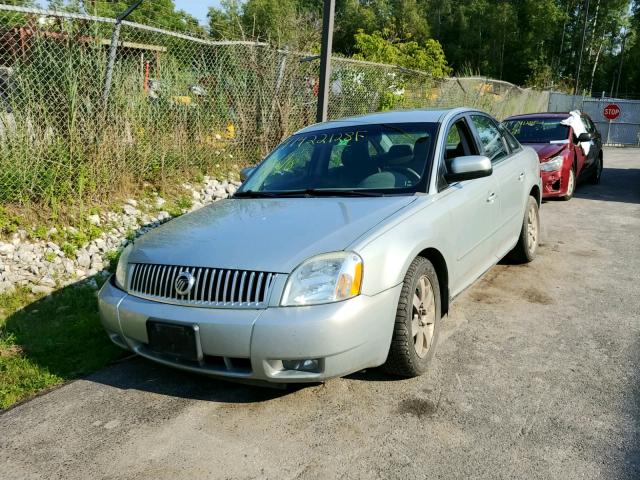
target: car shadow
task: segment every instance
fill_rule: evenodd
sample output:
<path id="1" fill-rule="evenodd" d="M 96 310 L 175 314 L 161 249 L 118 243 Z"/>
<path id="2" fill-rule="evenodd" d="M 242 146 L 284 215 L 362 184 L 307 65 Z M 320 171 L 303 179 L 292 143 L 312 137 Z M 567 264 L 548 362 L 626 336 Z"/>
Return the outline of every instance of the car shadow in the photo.
<path id="1" fill-rule="evenodd" d="M 215 402 L 234 403 L 252 403 L 268 401 L 294 393 L 309 385 L 281 385 L 246 383 L 234 380 L 218 379 L 167 367 L 139 357 L 129 357 L 84 378 L 85 380 L 105 385 L 122 390 L 137 390 L 166 396 Z"/>
<path id="2" fill-rule="evenodd" d="M 3 328 L 15 346 L 13 350 L 2 354 L 19 356 L 18 362 L 26 362 L 40 372 L 36 380 L 27 377 L 22 380 L 40 382 L 44 378 L 56 378 L 63 382 L 80 379 L 124 390 L 139 390 L 163 395 L 220 402 L 237 403 L 263 402 L 290 394 L 308 385 L 245 384 L 234 380 L 216 379 L 167 367 L 136 356 L 112 344 L 100 323 L 95 282 L 102 280 L 99 275 L 62 288 L 23 307 L 6 317 Z M 43 384 L 26 392 L 27 396 L 15 404 L 21 404 L 40 393 L 48 391 L 48 385 Z"/>
<path id="3" fill-rule="evenodd" d="M 600 183 L 596 185 L 583 182 L 578 186 L 574 194 L 574 198 L 615 202 L 640 204 L 640 169 L 634 168 L 627 169 L 617 168 L 608 168 L 604 167 Z"/>

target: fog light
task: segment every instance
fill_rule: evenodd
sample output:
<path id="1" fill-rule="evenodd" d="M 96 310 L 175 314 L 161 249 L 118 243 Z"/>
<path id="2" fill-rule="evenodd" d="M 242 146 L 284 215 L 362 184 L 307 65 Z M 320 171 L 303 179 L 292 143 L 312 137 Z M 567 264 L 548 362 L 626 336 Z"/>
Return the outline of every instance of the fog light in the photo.
<path id="1" fill-rule="evenodd" d="M 283 360 L 282 363 L 284 370 L 294 370 L 308 372 L 319 372 L 319 359 L 305 359 L 303 360 Z"/>

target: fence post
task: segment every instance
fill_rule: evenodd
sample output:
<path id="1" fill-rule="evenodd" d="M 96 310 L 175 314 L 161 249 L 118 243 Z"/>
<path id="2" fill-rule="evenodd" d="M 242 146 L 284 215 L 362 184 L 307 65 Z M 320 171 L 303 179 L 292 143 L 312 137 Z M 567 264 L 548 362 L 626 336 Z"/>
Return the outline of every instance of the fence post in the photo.
<path id="1" fill-rule="evenodd" d="M 333 38 L 334 15 L 335 9 L 335 0 L 324 0 L 323 17 L 323 26 L 321 50 L 320 79 L 318 94 L 317 115 L 317 122 L 322 122 L 327 120 L 328 110 L 328 102 L 331 67 L 332 42 Z"/>
<path id="2" fill-rule="evenodd" d="M 108 61 L 105 74 L 105 82 L 102 97 L 103 105 L 107 104 L 108 99 L 111 87 L 113 71 L 116 55 L 122 21 L 128 17 L 131 13 L 134 10 L 141 4 L 143 0 L 138 0 L 130 6 L 121 14 L 117 17 L 112 36 L 110 45 Z"/>

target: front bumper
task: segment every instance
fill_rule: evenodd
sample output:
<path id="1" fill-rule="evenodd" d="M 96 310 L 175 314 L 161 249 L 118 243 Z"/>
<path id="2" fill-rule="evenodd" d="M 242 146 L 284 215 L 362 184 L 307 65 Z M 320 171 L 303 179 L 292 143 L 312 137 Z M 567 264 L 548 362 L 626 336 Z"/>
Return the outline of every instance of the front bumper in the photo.
<path id="1" fill-rule="evenodd" d="M 390 344 L 401 285 L 372 296 L 361 295 L 346 301 L 331 304 L 300 307 L 271 307 L 264 309 L 217 309 L 179 306 L 147 300 L 127 294 L 107 281 L 99 293 L 100 316 L 103 324 L 113 342 L 142 356 L 173 367 L 213 376 L 284 383 L 315 382 L 352 373 L 359 370 L 380 365 L 386 360 Z M 200 346 L 205 359 L 199 363 L 168 358 L 149 349 L 146 326 L 147 319 L 198 325 Z M 283 369 L 282 360 L 299 360 L 318 359 L 319 368 L 313 372 Z"/>
<path id="2" fill-rule="evenodd" d="M 543 198 L 549 198 L 560 197 L 566 195 L 568 190 L 569 177 L 569 173 L 571 166 L 570 162 L 565 161 L 564 164 L 560 170 L 551 172 L 541 171 L 542 187 L 542 194 Z"/>

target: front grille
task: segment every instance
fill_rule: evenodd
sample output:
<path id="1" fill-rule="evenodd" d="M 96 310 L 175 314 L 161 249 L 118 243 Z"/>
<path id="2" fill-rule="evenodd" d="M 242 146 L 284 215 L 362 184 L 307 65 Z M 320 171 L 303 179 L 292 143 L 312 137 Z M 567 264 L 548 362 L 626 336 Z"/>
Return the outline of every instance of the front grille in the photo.
<path id="1" fill-rule="evenodd" d="M 129 293 L 138 296 L 165 302 L 197 306 L 246 308 L 260 308 L 266 306 L 271 286 L 275 277 L 273 273 L 242 270 L 221 269 L 149 264 L 132 264 L 130 274 Z M 195 279 L 193 286 L 187 294 L 181 295 L 176 290 L 176 279 L 183 272 L 189 272 Z"/>

